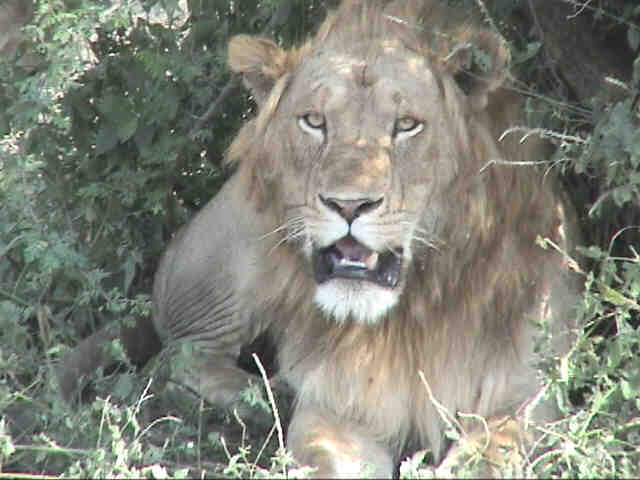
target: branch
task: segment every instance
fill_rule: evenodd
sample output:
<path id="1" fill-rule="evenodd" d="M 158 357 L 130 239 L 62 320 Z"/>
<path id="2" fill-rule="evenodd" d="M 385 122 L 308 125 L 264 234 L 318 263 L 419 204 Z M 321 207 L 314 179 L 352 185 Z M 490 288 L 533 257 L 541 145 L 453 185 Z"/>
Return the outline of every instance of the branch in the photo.
<path id="1" fill-rule="evenodd" d="M 217 114 L 220 107 L 229 96 L 240 84 L 238 76 L 234 75 L 227 83 L 213 103 L 209 107 L 203 116 L 199 118 L 191 130 L 189 134 L 190 137 L 194 136 L 197 131 L 203 128 L 205 124 Z"/>

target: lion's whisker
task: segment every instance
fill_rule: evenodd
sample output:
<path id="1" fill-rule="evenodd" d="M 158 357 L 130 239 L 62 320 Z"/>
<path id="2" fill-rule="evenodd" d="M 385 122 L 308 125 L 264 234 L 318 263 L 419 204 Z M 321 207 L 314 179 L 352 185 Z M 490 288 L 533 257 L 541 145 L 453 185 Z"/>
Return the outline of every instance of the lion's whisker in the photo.
<path id="1" fill-rule="evenodd" d="M 284 223 L 269 232 L 266 233 L 259 237 L 260 240 L 264 240 L 268 237 L 280 232 L 287 230 L 295 226 L 304 222 L 304 217 L 299 216 L 297 217 L 293 217 L 289 219 Z"/>
<path id="2" fill-rule="evenodd" d="M 435 238 L 429 238 L 423 235 L 418 235 L 414 233 L 412 240 L 424 245 L 427 247 L 432 249 L 440 253 L 440 246 L 444 246 L 444 242 L 441 241 Z"/>
<path id="3" fill-rule="evenodd" d="M 394 247 L 388 244 L 386 244 L 385 247 L 385 249 L 391 253 L 397 258 L 402 258 L 403 256 L 403 254 L 397 250 L 397 247 Z"/>
<path id="4" fill-rule="evenodd" d="M 295 222 L 292 224 L 285 224 L 287 232 L 285 236 L 278 241 L 268 252 L 267 255 L 271 255 L 276 249 L 287 242 L 294 241 L 304 236 L 305 232 L 305 227 L 304 222 L 300 221 L 301 222 Z"/>

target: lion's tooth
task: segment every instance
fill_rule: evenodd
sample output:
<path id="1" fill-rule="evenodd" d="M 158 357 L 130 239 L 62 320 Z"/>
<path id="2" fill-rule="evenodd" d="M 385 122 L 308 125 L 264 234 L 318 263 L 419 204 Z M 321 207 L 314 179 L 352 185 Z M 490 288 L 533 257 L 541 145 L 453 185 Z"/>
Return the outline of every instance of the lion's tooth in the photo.
<path id="1" fill-rule="evenodd" d="M 345 267 L 360 268 L 364 268 L 367 266 L 361 261 L 344 257 L 339 260 L 339 265 Z"/>
<path id="2" fill-rule="evenodd" d="M 374 252 L 368 256 L 365 261 L 366 268 L 370 270 L 375 270 L 377 267 L 379 258 L 379 254 L 376 252 Z"/>

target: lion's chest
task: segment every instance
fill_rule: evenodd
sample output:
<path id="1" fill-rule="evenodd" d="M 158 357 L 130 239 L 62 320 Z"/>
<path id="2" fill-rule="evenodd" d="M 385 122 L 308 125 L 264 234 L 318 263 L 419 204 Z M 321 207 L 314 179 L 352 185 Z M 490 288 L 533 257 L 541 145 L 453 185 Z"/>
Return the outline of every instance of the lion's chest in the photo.
<path id="1" fill-rule="evenodd" d="M 450 389 L 456 389 L 457 382 L 452 382 L 450 376 L 468 379 L 461 362 L 448 363 L 446 349 L 441 349 L 422 335 L 400 335 L 396 332 L 383 328 L 375 330 L 370 327 L 355 327 L 341 332 L 310 331 L 295 341 L 283 344 L 280 351 L 280 371 L 297 393 L 299 403 L 324 409 L 348 420 L 367 425 L 377 437 L 386 438 L 395 443 L 402 444 L 412 430 L 422 437 L 428 436 L 441 426 L 428 394 L 428 389 L 421 377 L 426 378 L 430 388 L 454 402 L 453 408 L 457 408 L 459 395 Z M 429 425 L 419 425 L 426 420 Z"/>
<path id="2" fill-rule="evenodd" d="M 416 441 L 423 445 L 431 445 L 437 452 L 440 447 L 444 422 L 434 405 L 434 399 L 453 416 L 458 412 L 475 412 L 485 415 L 492 412 L 486 410 L 487 399 L 499 405 L 503 396 L 502 386 L 508 383 L 507 377 L 521 377 L 520 383 L 530 380 L 528 371 L 519 366 L 512 349 L 504 349 L 495 344 L 485 346 L 483 336 L 478 335 L 466 342 L 458 337 L 450 338 L 450 331 L 425 322 L 422 328 L 413 323 L 412 328 L 392 328 L 363 326 L 330 330 L 311 326 L 283 343 L 280 348 L 280 371 L 297 393 L 299 405 L 311 405 L 367 427 L 378 438 L 386 438 L 388 442 L 401 448 L 407 441 Z M 505 397 L 504 401 L 510 404 L 514 399 Z M 523 383 L 522 394 L 526 394 L 527 386 Z"/>
<path id="3" fill-rule="evenodd" d="M 296 391 L 299 403 L 311 404 L 345 418 L 367 424 L 377 433 L 386 436 L 396 436 L 399 432 L 389 432 L 389 426 L 393 425 L 395 430 L 405 431 L 410 423 L 409 412 L 415 390 L 408 380 L 408 372 L 397 370 L 385 352 L 376 352 L 360 347 L 354 347 L 351 351 L 341 350 L 330 352 L 320 358 L 314 354 L 307 360 L 300 361 L 289 369 L 286 375 L 287 380 Z"/>

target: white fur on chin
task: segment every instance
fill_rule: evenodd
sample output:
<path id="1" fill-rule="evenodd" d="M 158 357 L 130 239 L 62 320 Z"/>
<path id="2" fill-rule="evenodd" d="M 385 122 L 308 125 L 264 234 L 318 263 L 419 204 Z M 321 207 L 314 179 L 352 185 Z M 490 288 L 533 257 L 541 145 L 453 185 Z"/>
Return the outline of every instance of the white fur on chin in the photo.
<path id="1" fill-rule="evenodd" d="M 342 323 L 350 317 L 357 323 L 372 325 L 378 323 L 391 308 L 395 306 L 398 300 L 398 292 L 365 281 L 342 279 L 333 279 L 317 286 L 315 297 L 315 303 L 325 314 L 337 322 Z"/>

